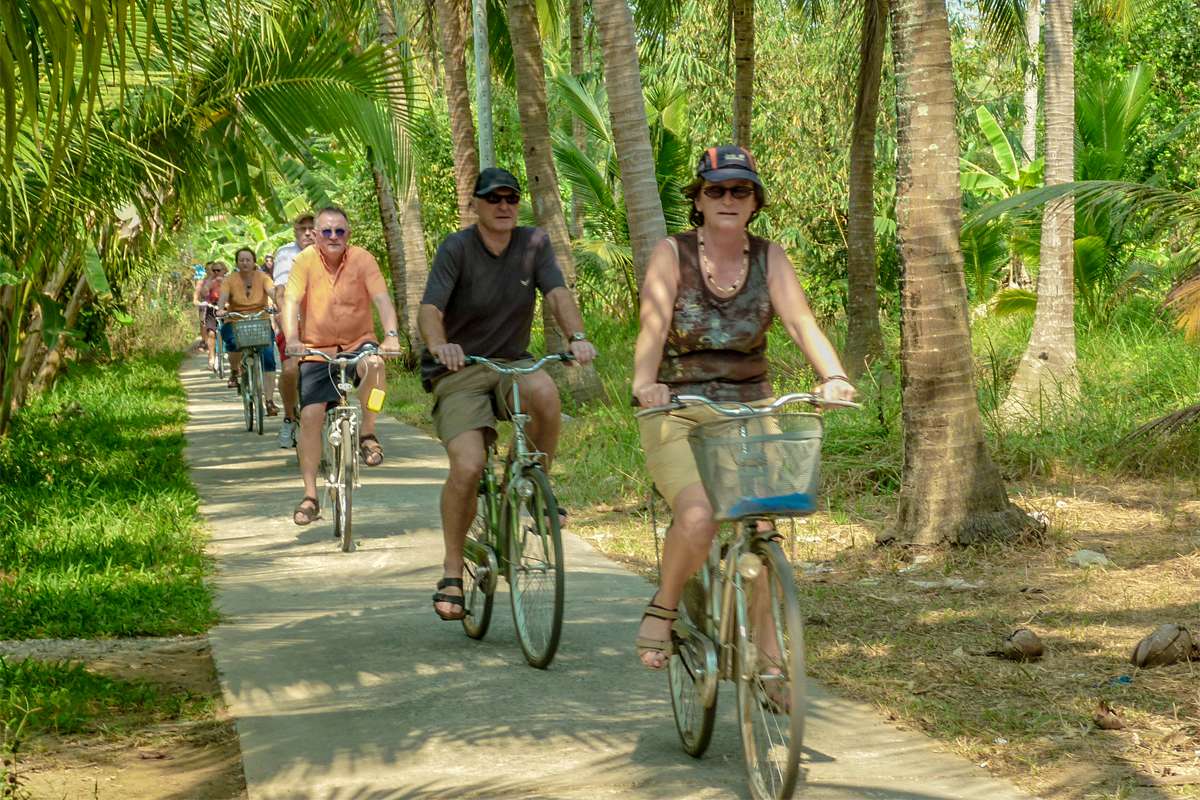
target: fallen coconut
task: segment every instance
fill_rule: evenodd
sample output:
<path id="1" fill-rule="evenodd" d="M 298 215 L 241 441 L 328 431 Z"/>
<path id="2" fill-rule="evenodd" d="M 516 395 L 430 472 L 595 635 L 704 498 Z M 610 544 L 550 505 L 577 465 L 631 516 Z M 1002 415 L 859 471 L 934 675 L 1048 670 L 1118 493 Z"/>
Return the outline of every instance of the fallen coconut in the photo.
<path id="1" fill-rule="evenodd" d="M 1034 661 L 1040 659 L 1044 654 L 1044 646 L 1039 636 L 1028 628 L 1020 628 L 1015 631 L 1005 638 L 1000 649 L 989 651 L 985 655 L 1016 661 Z"/>
<path id="2" fill-rule="evenodd" d="M 1140 668 L 1148 668 L 1167 665 L 1188 660 L 1200 660 L 1200 647 L 1186 626 L 1168 623 L 1161 625 L 1137 643 L 1130 657 L 1131 663 Z"/>

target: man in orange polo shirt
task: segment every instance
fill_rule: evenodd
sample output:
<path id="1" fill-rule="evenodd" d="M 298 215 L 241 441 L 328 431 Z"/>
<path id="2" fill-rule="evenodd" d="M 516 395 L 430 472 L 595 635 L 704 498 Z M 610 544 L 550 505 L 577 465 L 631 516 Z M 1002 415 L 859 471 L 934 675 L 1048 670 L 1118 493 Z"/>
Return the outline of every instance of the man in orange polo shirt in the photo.
<path id="1" fill-rule="evenodd" d="M 319 349 L 329 354 L 357 351 L 367 343 L 378 344 L 371 307 L 375 306 L 386 333 L 381 349 L 383 355 L 399 355 L 398 318 L 376 260 L 367 250 L 349 245 L 350 225 L 343 209 L 329 206 L 317 213 L 315 244 L 295 257 L 285 290 L 283 322 L 287 355 L 300 357 L 306 348 Z M 300 364 L 300 429 L 298 452 L 305 493 L 292 518 L 297 525 L 307 525 L 319 516 L 316 485 L 316 475 L 322 447 L 321 436 L 323 417 L 329 405 L 339 403 L 339 393 L 326 363 L 309 360 Z M 383 451 L 375 434 L 376 415 L 361 401 L 375 388 L 384 389 L 385 375 L 381 358 L 371 357 L 358 364 L 357 384 L 362 414 L 359 451 L 367 466 L 376 466 L 383 461 Z"/>

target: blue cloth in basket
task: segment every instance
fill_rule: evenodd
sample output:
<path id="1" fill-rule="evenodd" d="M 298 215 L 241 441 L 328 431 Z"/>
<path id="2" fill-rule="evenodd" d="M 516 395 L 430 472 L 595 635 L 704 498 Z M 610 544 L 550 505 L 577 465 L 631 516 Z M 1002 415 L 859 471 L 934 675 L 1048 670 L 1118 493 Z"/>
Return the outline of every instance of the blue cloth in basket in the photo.
<path id="1" fill-rule="evenodd" d="M 727 514 L 729 518 L 778 515 L 799 515 L 813 513 L 817 507 L 815 493 L 796 492 L 790 494 L 767 497 L 743 497 L 732 506 Z"/>

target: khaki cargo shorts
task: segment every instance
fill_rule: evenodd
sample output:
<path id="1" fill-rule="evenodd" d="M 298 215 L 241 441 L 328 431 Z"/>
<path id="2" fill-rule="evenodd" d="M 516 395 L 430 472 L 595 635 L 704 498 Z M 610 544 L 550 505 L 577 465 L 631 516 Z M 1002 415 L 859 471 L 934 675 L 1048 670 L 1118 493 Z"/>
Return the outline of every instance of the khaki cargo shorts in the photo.
<path id="1" fill-rule="evenodd" d="M 719 413 L 706 406 L 697 405 L 669 413 L 656 414 L 638 418 L 639 434 L 646 461 L 646 467 L 655 486 L 673 509 L 678 494 L 687 487 L 702 482 L 687 435 L 698 425 L 724 418 Z M 770 405 L 774 397 L 748 403 L 753 406 Z"/>
<path id="2" fill-rule="evenodd" d="M 460 434 L 474 429 L 485 429 L 485 439 L 494 439 L 497 420 L 507 420 L 513 377 L 500 375 L 485 365 L 473 364 L 452 373 L 447 373 L 436 379 L 431 387 L 434 400 L 432 415 L 437 435 L 443 444 L 447 444 Z M 534 363 L 529 359 L 501 362 L 511 366 L 526 367 Z"/>

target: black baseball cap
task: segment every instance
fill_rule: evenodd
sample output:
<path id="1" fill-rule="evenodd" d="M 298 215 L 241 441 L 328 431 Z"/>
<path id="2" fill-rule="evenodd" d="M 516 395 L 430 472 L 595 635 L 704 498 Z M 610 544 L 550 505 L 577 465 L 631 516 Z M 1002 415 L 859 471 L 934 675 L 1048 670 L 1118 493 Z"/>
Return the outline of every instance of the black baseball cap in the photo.
<path id="1" fill-rule="evenodd" d="M 508 188 L 519 194 L 521 193 L 520 185 L 516 177 L 507 170 L 496 167 L 489 167 L 481 171 L 476 181 L 473 195 L 481 197 L 502 188 Z"/>
<path id="2" fill-rule="evenodd" d="M 739 179 L 746 179 L 762 188 L 761 180 L 758 175 L 756 161 L 748 149 L 735 145 L 722 145 L 720 146 L 707 148 L 701 155 L 696 167 L 696 176 L 711 182 L 718 182 Z"/>

